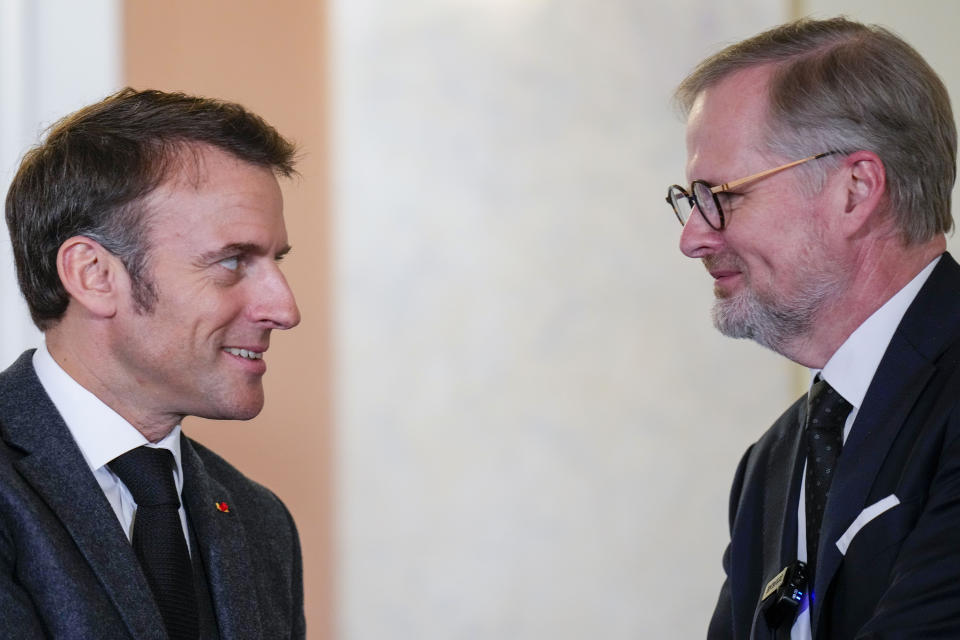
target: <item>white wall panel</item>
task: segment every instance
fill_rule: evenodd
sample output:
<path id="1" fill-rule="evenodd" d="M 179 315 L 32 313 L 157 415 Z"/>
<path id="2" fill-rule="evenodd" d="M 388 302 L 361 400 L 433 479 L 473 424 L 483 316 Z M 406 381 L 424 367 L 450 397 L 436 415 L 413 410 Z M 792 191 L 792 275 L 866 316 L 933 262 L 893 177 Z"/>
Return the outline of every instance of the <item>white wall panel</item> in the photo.
<path id="1" fill-rule="evenodd" d="M 792 400 L 793 369 L 757 346 L 721 338 L 709 324 L 712 283 L 702 267 L 677 251 L 680 228 L 664 201 L 667 185 L 684 179 L 683 125 L 669 106 L 673 87 L 702 55 L 786 18 L 786 4 L 764 1 L 709 2 L 388 0 L 336 0 L 332 3 L 336 283 L 338 575 L 341 637 L 347 640 L 483 638 L 544 639 L 701 637 L 719 590 L 729 484 L 739 455 Z"/>
<path id="2" fill-rule="evenodd" d="M 0 181 L 5 196 L 7 186 L 25 150 L 37 142 L 43 130 L 60 117 L 117 89 L 120 75 L 120 0 L 0 0 L 0 156 Z M 4 368 L 25 348 L 36 345 L 41 336 L 32 324 L 16 283 L 9 240 L 4 223 L 0 223 L 0 346 L 0 368 Z"/>

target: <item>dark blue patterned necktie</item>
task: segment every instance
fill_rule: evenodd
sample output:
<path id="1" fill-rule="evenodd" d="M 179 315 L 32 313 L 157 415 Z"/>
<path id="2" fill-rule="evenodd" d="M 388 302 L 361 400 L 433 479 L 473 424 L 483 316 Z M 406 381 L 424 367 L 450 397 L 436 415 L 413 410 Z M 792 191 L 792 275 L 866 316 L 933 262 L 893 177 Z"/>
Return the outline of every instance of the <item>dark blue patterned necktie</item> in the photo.
<path id="1" fill-rule="evenodd" d="M 841 450 L 844 424 L 852 406 L 824 380 L 818 377 L 811 390 L 808 403 L 808 415 L 806 427 L 807 463 L 805 482 L 806 488 L 806 524 L 808 572 L 812 589 L 823 515 L 831 483 Z"/>
<path id="2" fill-rule="evenodd" d="M 198 621 L 192 568 L 179 513 L 180 502 L 172 472 L 174 461 L 172 453 L 167 450 L 142 446 L 125 453 L 107 464 L 127 487 L 137 504 L 132 541 L 132 545 L 141 564 L 161 613 L 169 636 L 173 640 L 195 640 L 198 636 Z"/>

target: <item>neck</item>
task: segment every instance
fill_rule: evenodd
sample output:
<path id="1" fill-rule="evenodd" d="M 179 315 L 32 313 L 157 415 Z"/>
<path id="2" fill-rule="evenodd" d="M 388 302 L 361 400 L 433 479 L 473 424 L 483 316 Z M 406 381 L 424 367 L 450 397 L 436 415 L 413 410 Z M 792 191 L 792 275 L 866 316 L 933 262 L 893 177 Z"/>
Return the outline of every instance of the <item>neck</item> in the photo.
<path id="1" fill-rule="evenodd" d="M 109 363 L 109 355 L 98 340 L 72 333 L 64 325 L 65 320 L 45 332 L 45 341 L 48 352 L 61 368 L 72 378 L 127 421 L 151 442 L 157 442 L 168 435 L 184 416 L 176 415 L 151 414 L 148 409 L 136 400 L 137 396 L 130 387 L 131 382 L 122 375 L 113 375 Z"/>
<path id="2" fill-rule="evenodd" d="M 818 312 L 810 330 L 788 342 L 780 351 L 782 355 L 797 363 L 810 368 L 821 369 L 856 329 L 906 285 L 933 260 L 947 249 L 945 238 L 941 235 L 922 245 L 905 246 L 896 238 L 883 245 L 876 244 L 859 253 L 848 268 L 850 272 L 843 289 L 826 302 Z"/>

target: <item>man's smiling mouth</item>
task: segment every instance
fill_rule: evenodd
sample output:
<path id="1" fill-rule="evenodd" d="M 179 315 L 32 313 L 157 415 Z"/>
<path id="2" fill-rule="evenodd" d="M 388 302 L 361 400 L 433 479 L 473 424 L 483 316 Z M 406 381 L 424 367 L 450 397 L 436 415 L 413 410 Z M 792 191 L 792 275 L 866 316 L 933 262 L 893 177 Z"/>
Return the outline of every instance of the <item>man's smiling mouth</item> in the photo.
<path id="1" fill-rule="evenodd" d="M 233 355 L 248 359 L 256 360 L 262 359 L 263 353 L 240 348 L 226 347 L 223 350 Z"/>

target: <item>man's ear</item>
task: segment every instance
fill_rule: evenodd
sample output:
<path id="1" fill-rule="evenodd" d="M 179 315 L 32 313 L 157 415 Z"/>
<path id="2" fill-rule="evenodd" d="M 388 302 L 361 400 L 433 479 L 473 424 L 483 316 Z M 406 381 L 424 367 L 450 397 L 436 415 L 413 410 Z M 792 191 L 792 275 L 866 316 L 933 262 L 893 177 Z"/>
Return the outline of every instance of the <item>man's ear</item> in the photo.
<path id="1" fill-rule="evenodd" d="M 57 257 L 58 274 L 65 289 L 74 301 L 96 317 L 107 318 L 114 316 L 119 308 L 119 295 L 122 288 L 121 279 L 126 277 L 126 272 L 119 260 L 96 241 L 84 236 L 75 236 L 68 239 L 60 246 Z"/>
<path id="2" fill-rule="evenodd" d="M 872 152 L 861 150 L 848 155 L 842 165 L 845 197 L 844 215 L 841 222 L 841 228 L 845 235 L 856 235 L 868 226 L 869 222 L 877 220 L 874 214 L 882 211 L 886 195 L 886 175 L 883 163 L 879 156 Z"/>

